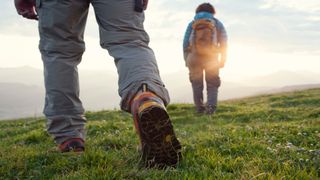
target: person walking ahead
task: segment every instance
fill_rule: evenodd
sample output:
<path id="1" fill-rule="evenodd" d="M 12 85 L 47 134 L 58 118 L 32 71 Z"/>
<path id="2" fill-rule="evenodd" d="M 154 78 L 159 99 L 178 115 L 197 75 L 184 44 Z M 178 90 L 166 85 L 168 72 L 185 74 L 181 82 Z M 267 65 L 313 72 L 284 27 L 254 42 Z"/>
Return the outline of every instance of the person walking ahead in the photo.
<path id="1" fill-rule="evenodd" d="M 226 59 L 227 39 L 226 31 L 222 23 L 214 17 L 215 13 L 214 7 L 209 3 L 203 3 L 198 6 L 196 10 L 196 14 L 193 21 L 190 22 L 185 33 L 183 44 L 184 59 L 189 70 L 189 76 L 193 91 L 193 97 L 197 113 L 202 113 L 213 114 L 217 108 L 217 103 L 218 89 L 221 83 L 219 75 L 219 69 L 224 67 Z M 203 101 L 203 93 L 204 85 L 203 81 L 204 73 L 207 87 L 207 102 L 206 107 Z"/>
<path id="2" fill-rule="evenodd" d="M 54 138 L 61 152 L 78 151 L 84 151 L 84 144 L 85 140 L 84 131 L 86 120 L 83 107 L 79 97 L 79 83 L 77 66 L 80 62 L 85 48 L 83 37 L 88 13 L 89 5 L 93 6 L 99 27 L 101 47 L 108 50 L 109 54 L 114 57 L 119 77 L 119 94 L 121 98 L 121 109 L 132 114 L 137 132 L 140 138 L 143 159 L 147 166 L 175 166 L 181 157 L 180 144 L 176 137 L 165 106 L 170 102 L 168 92 L 160 78 L 157 63 L 153 51 L 148 47 L 149 37 L 143 28 L 144 12 L 147 6 L 148 0 L 62 0 L 15 0 L 16 11 L 25 18 L 38 20 L 40 39 L 39 49 L 41 53 L 44 66 L 45 90 L 46 88 L 44 113 L 47 119 L 47 130 Z"/>

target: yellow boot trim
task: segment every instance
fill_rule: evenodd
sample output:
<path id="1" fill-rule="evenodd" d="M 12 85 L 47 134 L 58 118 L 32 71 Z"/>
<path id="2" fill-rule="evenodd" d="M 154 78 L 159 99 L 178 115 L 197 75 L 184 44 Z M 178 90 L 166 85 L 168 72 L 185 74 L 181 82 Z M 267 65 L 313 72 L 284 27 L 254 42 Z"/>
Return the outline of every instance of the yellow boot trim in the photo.
<path id="1" fill-rule="evenodd" d="M 150 102 L 143 103 L 139 108 L 138 112 L 140 113 L 146 109 L 152 106 L 154 106 L 159 107 L 164 109 L 163 105 L 159 103 L 152 101 L 148 101 Z"/>

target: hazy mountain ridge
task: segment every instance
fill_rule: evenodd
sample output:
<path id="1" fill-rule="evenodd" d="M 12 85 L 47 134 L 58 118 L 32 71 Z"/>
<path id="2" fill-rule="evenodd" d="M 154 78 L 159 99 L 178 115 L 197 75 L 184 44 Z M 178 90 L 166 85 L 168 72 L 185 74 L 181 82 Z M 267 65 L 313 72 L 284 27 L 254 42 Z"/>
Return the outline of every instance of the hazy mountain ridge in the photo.
<path id="1" fill-rule="evenodd" d="M 255 86 L 279 87 L 288 86 L 294 86 L 302 84 L 302 85 L 307 84 L 320 84 L 320 74 L 318 73 L 299 71 L 301 72 L 283 71 L 279 71 L 281 72 L 276 72 L 272 74 L 263 76 L 255 77 L 251 79 L 245 80 L 242 82 L 245 84 L 252 84 Z"/>
<path id="2" fill-rule="evenodd" d="M 43 78 L 43 74 L 42 70 L 26 66 L 22 66 L 24 67 L 10 68 L 0 68 L 0 82 L 3 83 L 16 83 L 30 85 L 34 85 L 43 86 L 43 82 L 44 82 Z"/>
<path id="3" fill-rule="evenodd" d="M 0 68 L 0 119 L 9 119 L 36 115 L 42 117 L 42 110 L 44 102 L 44 94 L 43 75 L 42 70 L 29 67 L 21 67 L 17 68 Z M 261 94 L 307 89 L 320 87 L 320 81 L 315 77 L 320 77 L 319 75 L 313 73 L 305 74 L 290 72 L 279 72 L 268 76 L 258 77 L 253 79 L 239 82 L 233 82 L 225 81 L 222 76 L 222 83 L 219 94 L 219 100 L 223 100 L 243 97 Z M 119 108 L 120 98 L 118 94 L 117 78 L 117 74 L 100 70 L 96 71 L 83 70 L 79 70 L 80 82 L 80 96 L 83 102 L 85 109 L 95 111 L 106 109 L 110 109 Z M 171 103 L 192 103 L 193 99 L 191 86 L 187 70 L 174 73 L 161 75 L 170 94 L 171 99 Z M 296 84 L 291 80 L 296 78 Z M 274 83 L 272 83 L 271 79 L 274 79 Z"/>
<path id="4" fill-rule="evenodd" d="M 0 83 L 0 119 L 16 118 L 21 117 L 34 116 L 34 115 L 38 116 L 42 114 L 43 103 L 44 99 L 44 88 L 34 85 L 28 85 L 20 83 Z"/>

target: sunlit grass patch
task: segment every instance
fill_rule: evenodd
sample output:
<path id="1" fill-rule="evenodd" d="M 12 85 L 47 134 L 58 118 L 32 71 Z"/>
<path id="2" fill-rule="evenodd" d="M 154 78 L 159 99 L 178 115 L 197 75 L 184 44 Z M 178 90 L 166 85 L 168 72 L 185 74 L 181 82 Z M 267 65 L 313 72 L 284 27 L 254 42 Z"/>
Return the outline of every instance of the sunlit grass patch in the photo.
<path id="1" fill-rule="evenodd" d="M 140 157 L 138 145 L 139 141 L 135 131 L 131 115 L 120 111 L 87 112 L 86 116 L 88 120 L 86 127 L 87 135 L 85 152 L 81 154 L 71 153 L 62 154 L 58 152 L 52 139 L 45 130 L 45 120 L 32 118 L 13 121 L 6 121 L 0 122 L 0 179 L 117 179 L 320 179 L 320 89 L 309 90 L 282 94 L 260 96 L 220 102 L 215 116 L 200 115 L 196 113 L 192 104 L 172 104 L 168 108 L 177 135 L 182 144 L 182 150 L 183 160 L 176 169 L 170 168 L 163 170 L 141 168 L 139 162 Z"/>

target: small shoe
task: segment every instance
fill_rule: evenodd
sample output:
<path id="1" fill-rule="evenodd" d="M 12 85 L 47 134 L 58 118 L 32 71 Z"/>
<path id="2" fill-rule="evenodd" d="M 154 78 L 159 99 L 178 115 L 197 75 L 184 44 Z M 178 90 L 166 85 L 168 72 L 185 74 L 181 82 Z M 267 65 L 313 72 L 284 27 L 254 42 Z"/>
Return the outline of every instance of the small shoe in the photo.
<path id="1" fill-rule="evenodd" d="M 84 144 L 84 140 L 83 140 L 80 138 L 74 138 L 70 139 L 66 141 L 61 144 L 60 144 L 58 148 L 59 148 L 60 152 L 64 153 L 65 152 L 83 152 L 85 149 Z"/>
<path id="2" fill-rule="evenodd" d="M 142 160 L 146 168 L 156 167 L 161 169 L 167 167 L 176 167 L 177 163 L 181 160 L 181 147 L 180 143 L 176 137 L 168 114 L 162 100 L 157 96 L 150 92 L 139 92 L 136 96 L 132 102 L 131 110 L 137 132 L 140 138 L 141 149 L 142 151 Z"/>
<path id="3" fill-rule="evenodd" d="M 216 110 L 216 106 L 214 105 L 208 105 L 206 110 L 206 114 L 211 115 L 213 115 L 214 114 Z"/>

